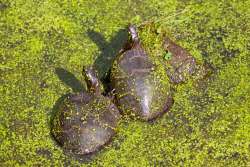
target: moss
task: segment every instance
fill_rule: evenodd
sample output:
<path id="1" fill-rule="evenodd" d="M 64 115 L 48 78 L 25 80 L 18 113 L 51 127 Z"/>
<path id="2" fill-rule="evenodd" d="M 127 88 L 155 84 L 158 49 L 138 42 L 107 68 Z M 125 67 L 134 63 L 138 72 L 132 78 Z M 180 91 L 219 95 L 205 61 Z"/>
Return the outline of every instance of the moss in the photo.
<path id="1" fill-rule="evenodd" d="M 149 22 L 151 23 L 146 23 L 141 25 L 138 29 L 139 29 L 139 36 L 144 47 L 147 51 L 150 56 L 154 58 L 162 59 L 166 56 L 166 52 L 163 48 L 163 37 L 165 33 L 161 31 L 161 26 L 157 23 Z"/>
<path id="2" fill-rule="evenodd" d="M 249 97 L 250 93 L 249 80 L 249 45 L 250 41 L 249 26 L 250 1 L 210 1 L 198 1 L 194 0 L 184 1 L 171 0 L 166 2 L 161 0 L 129 1 L 78 1 L 34 1 L 30 0 L 8 1 L 0 1 L 0 92 L 1 96 L 0 101 L 0 161 L 3 166 L 124 166 L 132 165 L 147 166 L 249 166 L 250 156 L 249 148 L 250 132 Z M 78 80 L 82 80 L 81 74 L 82 66 L 94 63 L 98 59 L 101 67 L 105 66 L 100 55 L 109 57 L 110 61 L 114 59 L 111 55 L 121 48 L 115 44 L 108 48 L 102 43 L 98 44 L 87 34 L 88 30 L 94 31 L 110 43 L 117 37 L 119 32 L 131 22 L 141 23 L 146 21 L 153 21 L 167 29 L 167 34 L 185 48 L 200 61 L 209 63 L 215 71 L 209 79 L 196 83 L 191 80 L 186 84 L 178 87 L 175 96 L 175 103 L 169 113 L 152 124 L 143 123 L 139 121 L 125 120 L 120 123 L 117 136 L 109 146 L 89 162 L 82 163 L 69 156 L 64 155 L 60 147 L 56 145 L 50 134 L 50 128 L 49 123 L 52 111 L 58 99 L 65 94 L 79 89 L 73 88 L 64 83 L 64 79 L 57 76 L 54 68 L 62 68 L 66 71 L 73 73 Z M 46 83 L 46 87 L 40 87 L 41 83 Z"/>

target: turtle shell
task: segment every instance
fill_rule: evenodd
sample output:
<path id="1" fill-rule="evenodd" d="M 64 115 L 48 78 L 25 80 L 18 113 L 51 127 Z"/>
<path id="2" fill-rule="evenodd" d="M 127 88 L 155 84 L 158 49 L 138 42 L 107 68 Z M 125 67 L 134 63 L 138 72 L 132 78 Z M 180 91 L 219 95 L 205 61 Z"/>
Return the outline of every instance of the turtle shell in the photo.
<path id="1" fill-rule="evenodd" d="M 139 116 L 142 119 L 147 121 L 152 120 L 161 115 L 165 112 L 168 111 L 173 102 L 170 92 L 170 84 L 164 68 L 159 62 L 155 61 L 149 57 L 143 48 L 140 43 L 133 46 L 129 49 L 118 55 L 113 64 L 111 71 L 111 82 L 112 86 L 115 90 L 115 95 L 118 107 L 123 113 L 125 113 Z"/>
<path id="2" fill-rule="evenodd" d="M 67 153 L 72 153 L 75 155 L 79 156 L 93 153 L 97 151 L 111 140 L 112 137 L 115 133 L 115 129 L 117 124 L 120 117 L 119 112 L 114 104 L 108 98 L 101 95 L 96 95 L 92 93 L 85 92 L 79 94 L 69 95 L 61 104 L 58 111 L 55 116 L 52 123 L 52 134 L 56 140 L 63 148 Z"/>

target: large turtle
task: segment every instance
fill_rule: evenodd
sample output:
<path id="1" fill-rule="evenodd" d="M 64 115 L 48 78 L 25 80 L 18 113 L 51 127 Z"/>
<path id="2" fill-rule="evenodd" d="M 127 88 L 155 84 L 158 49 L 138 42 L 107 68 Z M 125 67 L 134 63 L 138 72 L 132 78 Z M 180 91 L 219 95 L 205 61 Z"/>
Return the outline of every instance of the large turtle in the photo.
<path id="1" fill-rule="evenodd" d="M 89 67 L 84 70 L 85 79 L 87 83 L 88 91 L 69 95 L 61 104 L 58 111 L 55 116 L 52 122 L 52 134 L 56 140 L 63 148 L 67 153 L 71 153 L 79 157 L 96 152 L 111 140 L 112 136 L 114 136 L 116 127 L 120 116 L 119 112 L 117 108 L 111 101 L 108 97 L 104 97 L 101 93 L 102 93 L 99 79 L 97 77 L 96 73 L 92 67 Z"/>
<path id="2" fill-rule="evenodd" d="M 144 49 L 137 32 L 136 26 L 130 25 L 128 29 L 130 34 L 130 38 L 128 42 L 125 46 L 120 52 L 114 61 L 112 66 L 111 73 L 111 84 L 115 91 L 115 96 L 118 108 L 123 112 L 133 114 L 131 115 L 136 115 L 143 120 L 149 121 L 154 119 L 158 117 L 164 113 L 169 110 L 173 103 L 173 100 L 171 94 L 170 82 L 166 74 L 164 67 L 157 61 L 153 59 L 148 54 Z"/>

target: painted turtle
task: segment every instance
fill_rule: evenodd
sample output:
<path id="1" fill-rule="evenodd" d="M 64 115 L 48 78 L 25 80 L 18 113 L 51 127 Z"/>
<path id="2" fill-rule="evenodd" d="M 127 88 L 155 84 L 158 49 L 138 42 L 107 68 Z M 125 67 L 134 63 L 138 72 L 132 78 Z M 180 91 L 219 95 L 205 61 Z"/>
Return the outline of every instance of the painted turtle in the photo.
<path id="1" fill-rule="evenodd" d="M 120 116 L 119 112 L 117 108 L 111 101 L 108 97 L 104 97 L 102 94 L 100 82 L 98 78 L 96 73 L 92 67 L 84 68 L 83 74 L 84 74 L 88 89 L 88 91 L 70 95 L 65 98 L 63 102 L 59 105 L 59 109 L 54 118 L 52 122 L 52 134 L 56 140 L 63 148 L 67 153 L 72 153 L 75 155 L 80 156 L 90 154 L 96 152 L 111 140 L 112 136 L 114 136 L 116 127 Z"/>
<path id="2" fill-rule="evenodd" d="M 168 34 L 167 29 L 164 25 L 161 25 L 161 23 L 147 22 L 143 24 L 142 24 L 138 27 L 138 31 L 145 48 L 146 48 L 148 52 L 156 58 L 161 59 L 162 57 L 165 58 L 161 60 L 162 64 L 165 68 L 168 76 L 171 82 L 172 83 L 177 84 L 182 83 L 186 81 L 192 76 L 197 74 L 199 75 L 201 68 L 197 63 L 194 57 L 185 49 L 179 45 L 169 38 L 166 34 Z"/>
<path id="3" fill-rule="evenodd" d="M 120 52 L 114 61 L 111 70 L 111 84 L 115 91 L 115 97 L 117 105 L 121 112 L 136 115 L 143 120 L 149 121 L 154 119 L 158 117 L 164 113 L 169 110 L 173 103 L 170 88 L 170 82 L 166 74 L 164 67 L 157 61 L 148 55 L 148 53 L 144 50 L 143 45 L 140 40 L 137 31 L 136 27 L 134 25 L 130 25 L 128 29 L 130 34 L 130 38 L 124 48 Z"/>
<path id="4" fill-rule="evenodd" d="M 188 53 L 189 52 L 177 44 L 173 42 L 170 38 L 165 36 L 164 38 L 163 45 L 164 49 L 172 55 L 171 59 L 169 59 L 169 61 L 170 67 L 166 70 L 171 82 L 176 83 L 176 84 L 184 82 L 197 71 L 197 67 L 196 60 Z"/>

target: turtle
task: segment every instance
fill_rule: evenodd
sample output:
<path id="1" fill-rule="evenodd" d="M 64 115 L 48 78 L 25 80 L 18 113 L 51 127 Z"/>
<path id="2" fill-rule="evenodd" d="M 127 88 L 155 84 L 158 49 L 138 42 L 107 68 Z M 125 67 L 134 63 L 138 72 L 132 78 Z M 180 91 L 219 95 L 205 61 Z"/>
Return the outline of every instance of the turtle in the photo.
<path id="1" fill-rule="evenodd" d="M 182 83 L 185 83 L 190 78 L 197 74 L 202 67 L 190 53 L 184 48 L 171 39 L 171 37 L 167 35 L 168 33 L 167 28 L 161 23 L 149 22 L 145 22 L 138 26 L 138 31 L 142 41 L 145 45 L 144 48 L 156 58 L 161 59 L 161 62 L 165 69 L 168 76 L 173 87 Z"/>
<path id="2" fill-rule="evenodd" d="M 118 109 L 124 114 L 132 115 L 140 119 L 145 121 L 149 121 L 154 120 L 162 115 L 170 109 L 173 103 L 173 99 L 171 91 L 171 87 L 169 78 L 167 76 L 164 66 L 156 60 L 149 56 L 149 55 L 144 48 L 137 31 L 137 27 L 134 25 L 128 25 L 128 31 L 130 36 L 126 44 L 120 51 L 113 61 L 110 73 L 111 86 L 115 91 L 115 98 Z"/>
<path id="3" fill-rule="evenodd" d="M 120 114 L 116 106 L 112 101 L 110 97 L 102 95 L 102 88 L 99 80 L 97 76 L 97 73 L 93 67 L 89 66 L 84 68 L 83 73 L 85 80 L 87 84 L 87 91 L 83 91 L 78 93 L 72 94 L 67 95 L 65 99 L 60 104 L 52 122 L 51 132 L 53 136 L 58 143 L 63 149 L 67 153 L 73 154 L 77 157 L 82 157 L 86 155 L 92 155 L 102 148 L 105 145 L 110 142 L 112 137 L 115 135 L 118 122 L 120 118 Z"/>
<path id="4" fill-rule="evenodd" d="M 170 79 L 171 83 L 176 84 L 186 83 L 190 78 L 193 78 L 193 81 L 199 85 L 201 83 L 207 80 L 211 74 L 212 74 L 215 69 L 207 62 L 202 63 L 196 61 L 195 57 L 192 56 L 186 49 L 182 47 L 167 36 L 164 36 L 163 41 L 163 47 L 166 52 L 171 54 L 173 56 L 168 60 L 165 62 L 169 65 L 165 66 L 167 74 Z"/>
<path id="5" fill-rule="evenodd" d="M 169 37 L 165 36 L 163 42 L 163 47 L 165 51 L 170 53 L 172 55 L 171 60 L 170 58 L 168 62 L 170 65 L 170 67 L 167 67 L 166 72 L 172 83 L 177 84 L 182 83 L 188 80 L 188 78 L 197 72 L 197 67 L 198 67 L 195 59 L 188 51 L 179 45 L 177 44 L 172 40 Z"/>
<path id="6" fill-rule="evenodd" d="M 187 49 L 184 48 L 180 45 L 175 42 L 172 37 L 169 36 L 168 28 L 159 22 L 149 21 L 142 23 L 138 26 L 138 32 L 146 50 L 154 57 L 161 60 L 160 61 L 164 67 L 172 85 L 173 88 L 177 85 L 185 83 L 192 78 L 198 81 L 198 80 L 203 79 L 208 76 L 211 72 L 210 66 L 207 62 L 203 63 L 197 60 L 189 53 Z"/>

